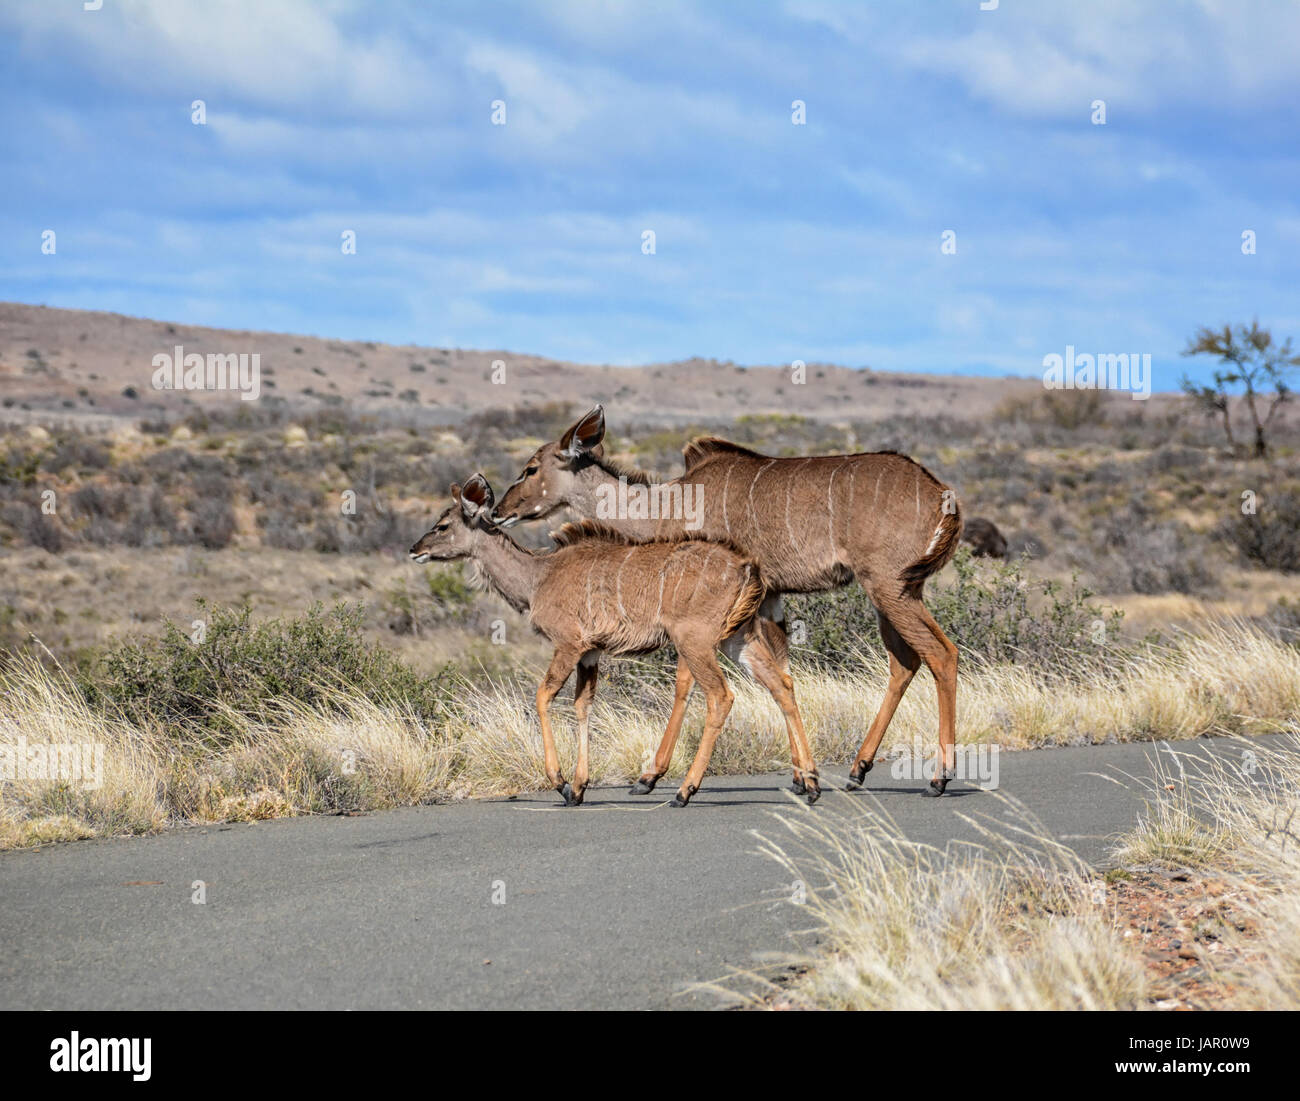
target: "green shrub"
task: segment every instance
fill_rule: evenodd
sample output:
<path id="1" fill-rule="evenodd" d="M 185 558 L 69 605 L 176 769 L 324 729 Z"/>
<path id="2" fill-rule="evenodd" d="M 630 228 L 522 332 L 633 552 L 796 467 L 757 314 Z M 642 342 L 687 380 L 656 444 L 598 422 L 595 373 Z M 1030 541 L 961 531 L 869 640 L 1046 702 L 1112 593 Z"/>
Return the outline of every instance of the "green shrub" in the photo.
<path id="1" fill-rule="evenodd" d="M 955 581 L 943 587 L 933 586 L 926 596 L 926 604 L 946 634 L 962 651 L 963 659 L 975 658 L 988 662 L 1027 665 L 1041 671 L 1067 675 L 1084 670 L 1101 643 L 1114 643 L 1123 614 L 1092 603 L 1093 593 L 1073 580 L 1068 587 L 1049 581 L 1034 581 L 1024 578 L 1022 560 L 999 562 L 972 559 L 968 548 L 961 547 L 953 561 Z M 807 648 L 817 662 L 834 668 L 850 668 L 861 664 L 856 652 L 884 654 L 873 607 L 856 585 L 830 592 L 787 598 L 787 626 L 803 620 Z"/>
<path id="2" fill-rule="evenodd" d="M 426 574 L 429 592 L 434 601 L 439 615 L 450 617 L 463 613 L 474 601 L 474 591 L 464 578 L 463 571 L 458 565 L 450 568 L 428 570 Z"/>
<path id="3" fill-rule="evenodd" d="M 389 612 L 388 626 L 398 634 L 420 635 L 422 631 L 436 629 L 439 625 L 450 622 L 465 623 L 474 607 L 476 594 L 464 578 L 462 567 L 458 562 L 447 568 L 427 570 L 424 575 L 427 586 L 427 598 L 419 592 L 418 582 L 413 592 L 410 576 L 404 576 L 393 584 L 385 596 L 384 608 Z"/>
<path id="4" fill-rule="evenodd" d="M 416 672 L 362 636 L 362 606 L 341 604 L 326 612 L 319 603 L 299 618 L 251 622 L 251 608 L 210 607 L 200 599 L 197 618 L 206 621 L 202 635 L 193 636 L 168 620 L 160 637 L 118 642 L 80 679 L 88 698 L 99 705 L 118 709 L 134 720 L 194 724 L 217 736 L 228 735 L 239 725 L 230 716 L 264 717 L 276 700 L 292 700 L 310 704 L 326 701 L 338 690 L 377 702 L 394 702 L 433 722 L 445 716 L 450 697 L 449 669 L 432 678 Z"/>

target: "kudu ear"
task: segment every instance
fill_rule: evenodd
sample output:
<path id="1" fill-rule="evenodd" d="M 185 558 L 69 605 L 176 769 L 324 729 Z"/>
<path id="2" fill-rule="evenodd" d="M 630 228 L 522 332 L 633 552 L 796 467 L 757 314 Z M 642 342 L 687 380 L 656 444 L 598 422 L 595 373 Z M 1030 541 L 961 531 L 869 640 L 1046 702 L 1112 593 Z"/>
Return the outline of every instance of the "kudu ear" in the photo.
<path id="1" fill-rule="evenodd" d="M 580 420 L 565 432 L 559 443 L 560 454 L 565 458 L 574 459 L 586 454 L 600 455 L 599 451 L 605 432 L 604 407 L 598 404 Z"/>
<path id="2" fill-rule="evenodd" d="M 462 510 L 468 519 L 472 519 L 481 513 L 490 513 L 495 503 L 494 493 L 489 484 L 481 473 L 475 473 L 460 490 L 460 502 Z"/>

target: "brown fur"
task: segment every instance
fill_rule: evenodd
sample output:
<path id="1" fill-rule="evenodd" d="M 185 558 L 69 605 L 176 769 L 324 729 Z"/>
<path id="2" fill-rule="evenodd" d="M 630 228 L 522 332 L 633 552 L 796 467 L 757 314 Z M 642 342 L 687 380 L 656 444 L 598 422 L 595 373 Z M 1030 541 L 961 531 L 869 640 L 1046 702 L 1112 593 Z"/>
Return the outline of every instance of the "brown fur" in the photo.
<path id="1" fill-rule="evenodd" d="M 611 460 L 607 458 L 600 458 L 596 462 L 604 471 L 616 479 L 621 477 L 626 479 L 629 484 L 649 485 L 654 483 L 655 479 L 651 474 L 638 468 Z"/>
<path id="2" fill-rule="evenodd" d="M 743 552 L 729 541 L 694 532 L 684 532 L 676 536 L 663 534 L 640 537 L 621 531 L 604 521 L 587 518 L 565 523 L 560 528 L 547 533 L 556 547 L 576 545 L 583 542 L 614 542 L 626 545 L 643 545 L 655 543 L 678 543 L 686 541 L 705 542 L 725 548 L 743 558 Z"/>
<path id="3" fill-rule="evenodd" d="M 905 569 L 901 575 L 905 591 L 919 596 L 925 580 L 937 572 L 951 559 L 957 548 L 964 524 L 958 514 L 941 514 L 936 525 L 937 536 L 934 542 L 932 551 Z"/>
<path id="4" fill-rule="evenodd" d="M 955 765 L 955 705 L 957 652 L 921 601 L 924 583 L 950 559 L 961 537 L 962 519 L 956 496 L 925 467 L 894 451 L 778 459 L 712 436 L 691 441 L 684 449 L 685 474 L 666 485 L 684 495 L 690 489 L 703 504 L 698 531 L 686 527 L 686 517 L 605 519 L 605 524 L 632 538 L 683 539 L 691 536 L 726 541 L 756 562 L 771 593 L 821 592 L 857 580 L 875 605 L 891 660 L 891 686 L 855 762 L 852 776 L 859 780 L 874 758 L 898 699 L 922 660 L 935 676 L 939 694 L 941 756 L 934 790 L 942 792 L 945 773 Z M 607 459 L 591 457 L 604 435 L 604 412 L 598 407 L 565 434 L 569 447 L 547 444 L 535 453 L 522 476 L 506 492 L 495 515 L 505 523 L 542 517 L 565 505 L 581 516 L 592 516 L 618 480 L 606 470 Z"/>
<path id="5" fill-rule="evenodd" d="M 587 542 L 597 542 L 618 543 L 624 545 L 642 542 L 622 533 L 600 521 L 588 519 L 566 523 L 559 528 L 550 532 L 549 537 L 557 547 L 565 547 Z"/>
<path id="6" fill-rule="evenodd" d="M 686 474 L 690 473 L 692 469 L 707 459 L 719 453 L 741 454 L 756 457 L 763 457 L 753 450 L 718 437 L 697 437 L 683 446 L 683 457 Z"/>

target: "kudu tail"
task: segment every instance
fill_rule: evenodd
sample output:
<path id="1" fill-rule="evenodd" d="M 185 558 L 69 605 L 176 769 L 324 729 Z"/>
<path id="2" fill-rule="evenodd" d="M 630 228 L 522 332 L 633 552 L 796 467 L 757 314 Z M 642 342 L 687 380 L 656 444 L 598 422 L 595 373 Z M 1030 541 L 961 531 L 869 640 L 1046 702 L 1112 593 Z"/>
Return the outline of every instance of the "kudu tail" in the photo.
<path id="1" fill-rule="evenodd" d="M 901 572 L 900 579 L 903 583 L 904 592 L 917 594 L 927 579 L 942 568 L 951 558 L 958 547 L 963 524 L 959 505 L 953 497 L 951 511 L 942 511 L 928 546 L 924 555 Z"/>
<path id="2" fill-rule="evenodd" d="M 728 638 L 757 613 L 766 595 L 766 586 L 755 563 L 746 561 L 743 568 L 743 575 L 740 590 L 729 611 L 720 637 Z"/>

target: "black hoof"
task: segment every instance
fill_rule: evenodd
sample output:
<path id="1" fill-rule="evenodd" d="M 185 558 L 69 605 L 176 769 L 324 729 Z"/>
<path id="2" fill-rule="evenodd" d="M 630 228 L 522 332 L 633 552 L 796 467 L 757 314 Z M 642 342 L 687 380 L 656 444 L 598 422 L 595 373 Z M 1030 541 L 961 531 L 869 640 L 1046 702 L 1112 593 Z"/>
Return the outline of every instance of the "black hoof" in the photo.
<path id="1" fill-rule="evenodd" d="M 923 792 L 926 797 L 940 797 L 944 795 L 949 781 L 955 778 L 955 774 L 950 771 L 946 770 L 938 779 L 932 780 Z"/>
<path id="2" fill-rule="evenodd" d="M 678 808 L 687 806 L 689 800 L 696 792 L 699 788 L 691 786 L 679 791 L 673 801 L 672 806 Z"/>
<path id="3" fill-rule="evenodd" d="M 682 798 L 681 794 L 677 794 L 670 805 L 674 808 L 682 808 L 688 806 L 688 800 Z"/>
<path id="4" fill-rule="evenodd" d="M 796 778 L 792 780 L 791 789 L 795 794 L 802 795 L 806 793 L 807 789 L 806 783 L 802 779 Z"/>
<path id="5" fill-rule="evenodd" d="M 817 802 L 821 795 L 820 787 L 814 786 L 807 790 L 806 797 L 807 804 L 811 806 Z"/>
<path id="6" fill-rule="evenodd" d="M 870 771 L 874 762 L 873 760 L 858 761 L 851 771 L 849 780 L 845 787 L 845 791 L 850 791 L 857 790 L 862 784 L 865 778 L 866 773 Z"/>
<path id="7" fill-rule="evenodd" d="M 566 782 L 558 789 L 564 801 L 564 806 L 568 807 L 579 806 L 582 802 L 582 795 L 575 795 L 570 783 Z"/>
<path id="8" fill-rule="evenodd" d="M 656 781 L 652 782 L 648 782 L 639 778 L 629 791 L 629 795 L 643 795 L 651 793 L 654 789 Z"/>

